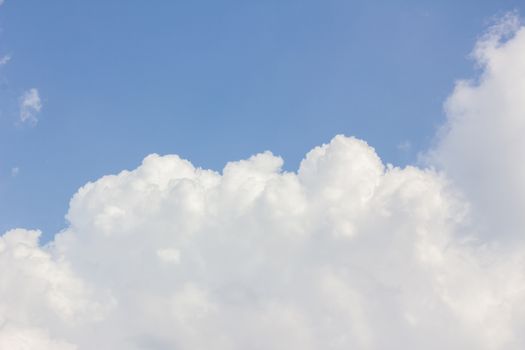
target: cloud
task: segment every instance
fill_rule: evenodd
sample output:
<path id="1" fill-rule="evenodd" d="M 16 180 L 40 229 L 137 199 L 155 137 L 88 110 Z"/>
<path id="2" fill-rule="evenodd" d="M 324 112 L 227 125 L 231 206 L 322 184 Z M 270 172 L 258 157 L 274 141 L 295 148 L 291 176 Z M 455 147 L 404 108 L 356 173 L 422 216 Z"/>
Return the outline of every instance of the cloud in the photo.
<path id="1" fill-rule="evenodd" d="M 42 105 L 38 90 L 35 88 L 31 88 L 22 95 L 20 99 L 20 121 L 23 123 L 28 123 L 35 126 L 38 121 L 37 114 L 42 110 Z"/>
<path id="2" fill-rule="evenodd" d="M 27 325 L 31 323 L 42 324 L 55 329 L 60 329 L 60 333 L 69 331 L 66 324 L 82 324 L 87 320 L 92 320 L 102 313 L 103 307 L 95 302 L 96 298 L 85 284 L 74 275 L 70 268 L 69 263 L 56 258 L 46 249 L 38 246 L 38 238 L 41 232 L 16 229 L 9 231 L 0 237 L 0 294 L 3 298 L 0 302 L 0 348 L 20 350 L 31 349 L 75 349 L 76 347 L 63 340 L 58 340 L 46 329 Z"/>
<path id="3" fill-rule="evenodd" d="M 198 168 L 176 155 L 146 157 L 138 169 L 105 176 L 80 188 L 70 201 L 67 227 L 45 246 L 38 245 L 39 231 L 12 230 L 0 237 L 0 348 L 21 349 L 345 349 L 522 349 L 525 345 L 525 241 L 509 241 L 500 232 L 518 235 L 525 227 L 500 222 L 501 211 L 521 225 L 514 213 L 523 209 L 521 141 L 515 138 L 523 121 L 521 73 L 524 68 L 525 29 L 515 25 L 504 31 L 513 18 L 509 17 L 479 40 L 474 56 L 481 66 L 481 78 L 474 82 L 459 82 L 446 105 L 448 117 L 435 148 L 428 152 L 429 168 L 386 166 L 366 142 L 342 135 L 308 152 L 296 173 L 282 171 L 283 159 L 267 152 L 227 164 L 221 173 Z M 485 200 L 494 195 L 491 212 Z M 488 221 L 478 221 L 482 214 L 489 216 Z"/>
<path id="4" fill-rule="evenodd" d="M 4 56 L 0 58 L 0 66 L 7 64 L 11 59 L 11 56 L 9 55 L 4 55 Z M 0 5 L 1 7 L 1 2 Z"/>
<path id="5" fill-rule="evenodd" d="M 412 147 L 412 145 L 410 141 L 406 140 L 404 141 L 403 141 L 397 145 L 397 149 L 401 152 L 406 153 L 410 151 Z"/>
<path id="6" fill-rule="evenodd" d="M 4 285 L 9 286 L 0 302 L 10 326 L 47 335 L 49 339 L 75 345 L 80 349 L 103 347 L 114 349 L 184 348 L 245 349 L 256 342 L 261 349 L 384 348 L 391 346 L 414 348 L 486 349 L 511 344 L 521 333 L 514 333 L 512 319 L 522 317 L 520 288 L 524 288 L 520 269 L 521 255 L 515 255 L 516 265 L 501 260 L 497 252 L 466 244 L 459 230 L 467 214 L 466 204 L 452 192 L 446 179 L 436 172 L 410 167 L 402 169 L 384 165 L 371 147 L 357 139 L 338 136 L 329 143 L 309 151 L 296 174 L 281 171 L 282 159 L 266 152 L 244 160 L 227 164 L 222 173 L 199 169 L 177 156 L 148 156 L 139 168 L 102 178 L 81 188 L 71 201 L 67 218 L 71 224 L 48 246 L 41 248 L 36 243 L 38 232 L 18 230 L 7 234 L 2 250 L 6 272 L 0 273 Z M 17 291 L 22 288 L 35 296 L 23 296 Z M 490 331 L 479 333 L 479 326 Z"/>
<path id="7" fill-rule="evenodd" d="M 482 223 L 487 234 L 494 234 L 515 238 L 522 235 L 522 230 L 525 226 L 525 164 L 522 160 L 525 147 L 525 60 L 525 27 L 520 27 L 517 14 L 509 14 L 496 24 L 479 40 L 473 53 L 473 57 L 481 70 L 480 76 L 474 80 L 459 80 L 445 105 L 447 120 L 438 137 L 438 144 L 429 154 L 430 161 L 445 171 L 469 198 L 477 214 L 475 220 Z"/>

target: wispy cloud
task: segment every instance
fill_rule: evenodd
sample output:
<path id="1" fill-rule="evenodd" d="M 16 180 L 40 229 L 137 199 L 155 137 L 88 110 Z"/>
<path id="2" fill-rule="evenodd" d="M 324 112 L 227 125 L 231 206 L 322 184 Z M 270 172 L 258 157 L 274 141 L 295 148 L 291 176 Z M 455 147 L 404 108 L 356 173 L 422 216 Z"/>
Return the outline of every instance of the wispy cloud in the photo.
<path id="1" fill-rule="evenodd" d="M 20 115 L 19 115 L 21 123 L 27 123 L 31 125 L 35 125 L 38 121 L 38 114 L 42 108 L 42 104 L 39 92 L 36 88 L 31 88 L 22 95 L 20 99 Z"/>
<path id="2" fill-rule="evenodd" d="M 11 59 L 11 55 L 4 55 L 4 56 L 0 58 L 0 66 L 7 64 Z"/>
<path id="3" fill-rule="evenodd" d="M 407 140 L 405 140 L 403 141 L 397 145 L 397 149 L 402 152 L 408 152 L 411 150 L 412 146 L 411 142 Z"/>

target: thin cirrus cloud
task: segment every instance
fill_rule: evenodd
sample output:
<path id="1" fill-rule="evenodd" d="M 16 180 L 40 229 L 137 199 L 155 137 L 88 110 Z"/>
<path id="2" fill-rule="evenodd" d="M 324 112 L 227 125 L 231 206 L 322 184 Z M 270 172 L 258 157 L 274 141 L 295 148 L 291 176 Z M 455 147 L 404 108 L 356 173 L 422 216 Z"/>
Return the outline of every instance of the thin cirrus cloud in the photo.
<path id="1" fill-rule="evenodd" d="M 479 79 L 459 82 L 446 103 L 447 122 L 438 135 L 436 146 L 427 152 L 428 168 L 412 166 L 399 168 L 384 164 L 367 142 L 341 135 L 307 153 L 297 172 L 282 172 L 282 159 L 268 152 L 227 164 L 221 173 L 197 168 L 175 155 L 149 155 L 137 169 L 106 176 L 79 189 L 70 202 L 67 227 L 45 246 L 38 245 L 39 231 L 14 229 L 0 237 L 0 349 L 15 349 L 262 349 L 523 349 L 525 345 L 525 241 L 520 237 L 525 227 L 516 213 L 524 211 L 522 139 L 516 137 L 524 124 L 525 58 L 525 29 L 513 14 L 508 16 L 478 41 L 473 56 L 482 69 Z M 472 178 L 481 171 L 489 174 Z"/>
<path id="2" fill-rule="evenodd" d="M 35 126 L 38 122 L 38 115 L 42 108 L 42 104 L 39 92 L 36 88 L 31 88 L 23 93 L 20 99 L 20 112 L 19 116 L 20 122 L 29 124 Z"/>

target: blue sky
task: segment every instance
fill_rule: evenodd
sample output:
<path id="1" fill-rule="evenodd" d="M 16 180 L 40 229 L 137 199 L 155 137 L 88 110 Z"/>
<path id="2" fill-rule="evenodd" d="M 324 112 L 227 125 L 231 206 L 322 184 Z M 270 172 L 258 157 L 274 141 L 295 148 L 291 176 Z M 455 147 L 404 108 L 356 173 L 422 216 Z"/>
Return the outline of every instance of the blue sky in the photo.
<path id="1" fill-rule="evenodd" d="M 40 228 L 46 240 L 66 225 L 64 219 L 70 197 L 80 186 L 103 175 L 133 168 L 149 153 L 176 153 L 202 167 L 220 170 L 227 161 L 241 159 L 267 149 L 285 158 L 285 169 L 296 170 L 305 152 L 341 133 L 363 138 L 375 148 L 384 161 L 402 165 L 416 161 L 417 153 L 430 145 L 437 126 L 443 121 L 442 103 L 451 92 L 455 79 L 473 76 L 472 63 L 467 57 L 476 40 L 495 16 L 515 9 L 525 14 L 525 4 L 519 0 L 469 1 L 160 1 L 66 1 L 8 0 L 0 8 L 0 55 L 10 55 L 10 61 L 0 67 L 0 232 L 15 227 Z M 39 123 L 20 123 L 20 97 L 32 87 L 38 90 L 43 108 L 35 115 Z"/>

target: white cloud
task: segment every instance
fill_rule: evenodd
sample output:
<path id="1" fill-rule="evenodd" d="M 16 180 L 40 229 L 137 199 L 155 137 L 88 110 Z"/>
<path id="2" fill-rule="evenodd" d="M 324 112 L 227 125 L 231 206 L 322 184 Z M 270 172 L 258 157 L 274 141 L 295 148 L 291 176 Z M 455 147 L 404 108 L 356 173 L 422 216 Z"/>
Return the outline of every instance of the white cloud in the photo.
<path id="1" fill-rule="evenodd" d="M 201 348 L 246 349 L 256 342 L 261 349 L 387 348 L 393 344 L 400 348 L 486 349 L 512 345 L 517 338 L 512 320 L 523 317 L 521 288 L 525 287 L 519 267 L 499 260 L 498 252 L 465 244 L 459 228 L 466 215 L 465 204 L 451 192 L 445 179 L 436 172 L 409 167 L 405 169 L 385 167 L 372 149 L 365 142 L 340 136 L 308 153 L 297 174 L 280 171 L 282 160 L 266 152 L 246 160 L 227 164 L 222 174 L 193 167 L 190 163 L 175 156 L 148 156 L 138 169 L 103 178 L 80 189 L 71 201 L 68 217 L 70 224 L 49 247 L 38 248 L 35 232 L 17 231 L 7 234 L 0 256 L 14 257 L 0 265 L 6 268 L 0 279 L 11 288 L 1 292 L 9 323 L 21 329 L 37 329 L 51 339 L 87 349 L 101 346 L 112 349 Z M 16 292 L 24 286 L 28 293 L 41 290 L 35 297 L 25 297 Z M 519 254 L 513 259 L 524 261 Z"/>
<path id="2" fill-rule="evenodd" d="M 0 349 L 76 349 L 63 340 L 55 340 L 50 329 L 59 330 L 60 336 L 69 331 L 70 325 L 75 325 L 79 326 L 94 320 L 101 319 L 105 308 L 111 307 L 111 300 L 105 301 L 105 306 L 97 302 L 97 297 L 85 283 L 75 276 L 70 267 L 68 262 L 54 256 L 48 249 L 38 246 L 38 239 L 40 232 L 17 229 L 9 231 L 0 237 Z"/>
<path id="3" fill-rule="evenodd" d="M 11 56 L 9 55 L 4 55 L 4 56 L 0 58 L 0 66 L 7 64 L 11 59 Z M 1 2 L 0 5 L 1 7 Z"/>
<path id="4" fill-rule="evenodd" d="M 161 261 L 171 263 L 179 263 L 180 261 L 180 253 L 177 249 L 171 248 L 163 248 L 165 249 L 160 249 L 157 251 L 157 255 Z"/>
<path id="5" fill-rule="evenodd" d="M 487 234 L 511 237 L 521 237 L 525 222 L 525 163 L 523 157 L 525 146 L 525 69 L 525 27 L 520 27 L 516 14 L 509 14 L 486 33 L 476 45 L 473 55 L 482 72 L 477 80 L 460 80 L 446 103 L 446 110 L 448 119 L 439 136 L 437 147 L 430 154 L 431 161 L 446 171 L 470 199 L 475 208 L 477 222 L 483 222 Z"/>
<path id="6" fill-rule="evenodd" d="M 4 325 L 0 330 L 0 349 L 19 350 L 76 350 L 75 346 L 62 341 L 57 341 L 50 339 L 48 334 L 44 331 L 39 329 L 21 329 L 8 325 Z"/>
<path id="7" fill-rule="evenodd" d="M 38 121 L 37 114 L 42 110 L 42 105 L 38 90 L 34 88 L 31 88 L 22 95 L 20 99 L 20 121 L 23 123 L 29 123 L 35 125 Z"/>
<path id="8" fill-rule="evenodd" d="M 479 82 L 460 82 L 447 103 L 449 119 L 436 147 L 428 157 L 444 171 L 408 167 L 402 169 L 384 165 L 373 149 L 361 140 L 340 136 L 308 153 L 296 173 L 281 171 L 282 160 L 268 152 L 227 164 L 222 173 L 197 168 L 176 156 L 149 155 L 138 169 L 104 177 L 81 188 L 72 198 L 67 216 L 70 225 L 45 247 L 38 245 L 38 231 L 12 230 L 0 238 L 0 348 L 27 349 L 314 349 L 522 349 L 525 345 L 525 241 L 509 243 L 494 230 L 503 213 L 512 213 L 523 209 L 521 141 L 515 138 L 524 120 L 522 110 L 525 33 L 514 24 L 512 37 L 500 31 L 508 22 L 483 37 L 475 50 L 483 71 Z M 508 215 L 521 227 L 499 222 L 502 230 L 517 233 L 525 228 L 516 216 Z M 483 231 L 479 219 L 482 213 L 489 218 Z M 466 181 L 483 170 L 477 184 Z M 494 195 L 491 213 L 485 200 Z M 501 44 L 502 34 L 509 40 Z"/>

